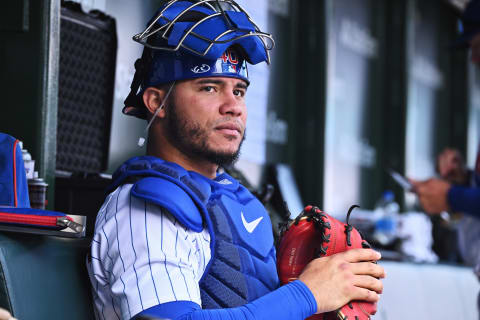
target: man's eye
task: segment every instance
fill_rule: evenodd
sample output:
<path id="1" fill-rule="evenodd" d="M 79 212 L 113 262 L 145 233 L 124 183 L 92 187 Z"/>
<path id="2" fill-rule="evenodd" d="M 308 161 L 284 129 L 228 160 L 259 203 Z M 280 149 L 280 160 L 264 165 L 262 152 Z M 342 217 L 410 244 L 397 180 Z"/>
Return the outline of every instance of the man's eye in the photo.
<path id="1" fill-rule="evenodd" d="M 202 90 L 208 92 L 212 92 L 216 89 L 212 86 L 204 86 L 203 88 L 202 86 Z"/>
<path id="2" fill-rule="evenodd" d="M 241 97 L 245 96 L 245 91 L 243 90 L 234 90 L 233 92 L 235 96 L 237 96 Z"/>

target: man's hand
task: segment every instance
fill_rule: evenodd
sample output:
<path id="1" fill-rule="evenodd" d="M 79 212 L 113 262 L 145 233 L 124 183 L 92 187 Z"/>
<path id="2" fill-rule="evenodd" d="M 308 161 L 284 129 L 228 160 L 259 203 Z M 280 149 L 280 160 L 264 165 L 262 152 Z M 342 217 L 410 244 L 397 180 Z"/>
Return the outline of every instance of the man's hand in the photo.
<path id="1" fill-rule="evenodd" d="M 7 310 L 3 309 L 0 308 L 0 320 L 17 320 L 11 316 L 11 315 Z"/>
<path id="2" fill-rule="evenodd" d="M 414 189 L 418 196 L 421 205 L 425 211 L 430 214 L 439 214 L 444 211 L 449 211 L 448 198 L 448 192 L 451 187 L 450 183 L 440 179 L 433 178 L 425 181 L 420 181 L 410 180 L 414 186 Z"/>
<path id="3" fill-rule="evenodd" d="M 314 259 L 308 264 L 298 278 L 306 284 L 313 294 L 317 303 L 317 313 L 322 313 L 335 310 L 343 306 L 353 300 L 362 300 L 370 302 L 377 302 L 383 289 L 383 285 L 379 278 L 385 278 L 385 272 L 382 266 L 371 262 L 380 260 L 380 254 L 372 249 L 354 249 L 325 257 Z"/>

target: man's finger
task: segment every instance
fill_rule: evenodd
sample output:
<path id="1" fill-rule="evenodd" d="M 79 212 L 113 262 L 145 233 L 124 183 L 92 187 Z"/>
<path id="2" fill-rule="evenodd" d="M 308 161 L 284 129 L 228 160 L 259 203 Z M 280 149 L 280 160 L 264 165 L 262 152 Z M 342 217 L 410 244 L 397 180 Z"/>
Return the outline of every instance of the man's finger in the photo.
<path id="1" fill-rule="evenodd" d="M 374 250 L 370 249 L 351 249 L 353 250 L 349 250 L 342 253 L 346 261 L 351 262 L 373 261 L 377 261 L 381 258 L 381 254 L 378 252 Z"/>
<path id="2" fill-rule="evenodd" d="M 350 267 L 352 272 L 357 275 L 366 275 L 371 276 L 377 278 L 385 278 L 386 274 L 384 268 L 380 265 L 370 262 L 359 262 L 357 263 L 352 263 Z"/>
<path id="3" fill-rule="evenodd" d="M 419 186 L 422 182 L 422 181 L 415 180 L 410 178 L 407 178 L 407 179 L 411 184 L 413 187 L 411 191 L 413 192 L 417 192 L 417 190 Z"/>
<path id="4" fill-rule="evenodd" d="M 357 287 L 358 287 L 374 291 L 380 295 L 383 291 L 383 285 L 381 281 L 371 276 L 365 275 L 357 275 L 354 279 L 354 280 L 353 284 Z"/>
<path id="5" fill-rule="evenodd" d="M 371 302 L 376 302 L 380 299 L 379 294 L 374 291 L 367 289 L 358 287 L 354 287 L 351 292 L 351 300 L 361 300 Z"/>
<path id="6" fill-rule="evenodd" d="M 407 178 L 408 181 L 414 185 L 418 185 L 419 184 L 423 182 L 415 179 L 409 178 Z"/>

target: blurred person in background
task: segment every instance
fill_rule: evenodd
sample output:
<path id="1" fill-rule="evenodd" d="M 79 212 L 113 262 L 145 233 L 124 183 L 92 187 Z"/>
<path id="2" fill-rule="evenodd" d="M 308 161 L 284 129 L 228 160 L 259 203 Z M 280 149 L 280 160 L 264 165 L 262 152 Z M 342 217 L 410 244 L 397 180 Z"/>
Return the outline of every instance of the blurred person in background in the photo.
<path id="1" fill-rule="evenodd" d="M 464 170 L 459 168 L 458 159 L 455 159 L 454 153 L 449 152 L 439 159 L 438 169 L 441 178 L 434 178 L 424 181 L 412 181 L 421 204 L 423 208 L 427 213 L 434 214 L 439 214 L 444 211 L 463 212 L 480 218 L 480 188 L 476 186 L 465 186 L 463 172 Z M 471 62 L 480 67 L 480 0 L 474 0 L 469 2 L 462 16 L 462 21 L 464 26 L 464 30 L 462 34 L 457 40 L 454 45 L 460 47 L 470 48 L 470 54 Z M 475 172 L 480 174 L 480 148 L 477 157 Z"/>
<path id="2" fill-rule="evenodd" d="M 476 174 L 475 171 L 467 168 L 463 157 L 458 150 L 451 148 L 445 148 L 439 155 L 437 159 L 436 168 L 437 172 L 441 178 L 454 185 L 469 188 L 477 188 L 480 184 L 480 175 Z M 458 221 L 457 225 L 458 235 L 458 248 L 465 263 L 471 266 L 475 267 L 475 271 L 479 276 L 480 266 L 480 215 L 464 214 Z M 451 213 L 457 213 L 453 211 Z"/>
<path id="3" fill-rule="evenodd" d="M 438 166 L 439 174 L 441 178 L 434 178 L 424 181 L 412 181 L 422 206 L 427 213 L 434 214 L 439 214 L 444 211 L 463 212 L 480 218 L 480 188 L 475 186 L 465 186 L 463 173 L 466 169 L 460 169 L 458 161 L 461 161 L 455 157 L 455 152 L 449 152 L 440 154 Z M 453 45 L 460 48 L 462 47 L 470 48 L 470 56 L 471 62 L 480 67 L 480 0 L 473 0 L 468 3 L 461 19 L 463 23 L 464 29 L 462 34 Z M 477 157 L 475 172 L 480 174 L 480 148 Z"/>
<path id="4" fill-rule="evenodd" d="M 423 181 L 412 181 L 421 205 L 426 212 L 433 215 L 442 214 L 442 212 L 460 212 L 464 214 L 458 225 L 458 239 L 460 251 L 465 262 L 474 267 L 475 274 L 480 278 L 480 246 L 476 244 L 480 241 L 480 145 L 479 147 L 476 162 L 475 169 L 470 171 L 466 167 L 462 156 L 457 150 L 448 148 L 441 153 L 437 160 L 437 171 L 440 178 L 434 178 Z M 453 45 L 458 48 L 470 48 L 470 61 L 480 68 L 480 0 L 472 0 L 467 5 L 461 19 L 464 27 L 463 33 Z M 477 302 L 480 311 L 480 293 Z"/>
<path id="5" fill-rule="evenodd" d="M 480 211 L 479 207 L 480 199 L 480 150 L 477 156 L 476 166 L 475 170 L 469 170 L 466 166 L 463 158 L 458 150 L 450 148 L 446 148 L 438 155 L 436 166 L 436 170 L 440 178 L 435 178 L 420 182 L 413 182 L 421 204 L 425 211 L 433 216 L 447 211 L 456 214 L 463 213 L 457 224 L 457 235 L 458 249 L 464 262 L 468 265 L 473 267 L 475 273 L 480 281 Z M 480 312 L 480 293 L 478 299 L 478 307 Z"/>

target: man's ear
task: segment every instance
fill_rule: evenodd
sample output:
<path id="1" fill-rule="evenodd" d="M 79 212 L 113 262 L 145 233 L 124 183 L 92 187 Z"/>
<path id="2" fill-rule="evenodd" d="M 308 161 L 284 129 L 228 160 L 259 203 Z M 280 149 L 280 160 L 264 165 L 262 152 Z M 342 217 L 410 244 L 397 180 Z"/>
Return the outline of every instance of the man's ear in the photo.
<path id="1" fill-rule="evenodd" d="M 160 107 L 162 103 L 166 93 L 164 90 L 153 87 L 149 87 L 144 91 L 143 96 L 143 101 L 149 113 L 152 115 L 154 114 L 156 110 Z M 165 110 L 160 110 L 157 114 L 158 117 L 163 118 L 165 117 Z"/>

